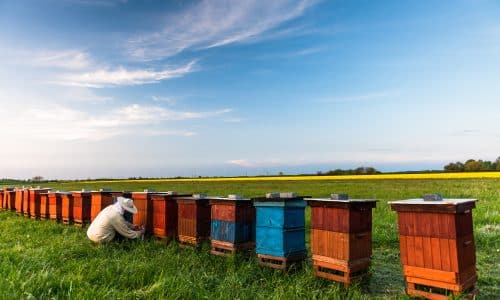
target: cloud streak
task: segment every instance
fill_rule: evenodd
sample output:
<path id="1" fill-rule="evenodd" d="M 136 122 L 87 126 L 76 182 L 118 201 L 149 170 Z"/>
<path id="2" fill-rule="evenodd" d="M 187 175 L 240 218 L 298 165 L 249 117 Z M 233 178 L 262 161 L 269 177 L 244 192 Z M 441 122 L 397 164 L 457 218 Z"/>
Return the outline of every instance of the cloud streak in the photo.
<path id="1" fill-rule="evenodd" d="M 140 60 L 156 60 L 175 55 L 187 49 L 194 49 L 211 48 L 245 41 L 254 40 L 285 23 L 299 17 L 305 13 L 307 9 L 318 1 L 312 0 L 279 0 L 271 1 L 249 0 L 236 1 L 218 0 L 204 0 L 192 5 L 187 9 L 175 15 L 166 16 L 167 20 L 163 26 L 155 32 L 141 35 L 131 38 L 128 43 L 128 50 L 131 57 Z"/>

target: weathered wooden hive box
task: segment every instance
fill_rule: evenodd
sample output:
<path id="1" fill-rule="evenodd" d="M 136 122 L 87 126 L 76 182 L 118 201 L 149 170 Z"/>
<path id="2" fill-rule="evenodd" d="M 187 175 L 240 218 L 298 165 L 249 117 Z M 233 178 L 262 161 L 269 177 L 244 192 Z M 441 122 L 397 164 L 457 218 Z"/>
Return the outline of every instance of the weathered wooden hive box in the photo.
<path id="1" fill-rule="evenodd" d="M 190 197 L 191 195 L 186 194 L 180 195 L 173 191 L 169 191 L 169 192 L 153 194 L 151 197 L 153 236 L 164 239 L 168 241 L 175 239 L 177 237 L 178 217 L 178 207 L 176 199 L 179 197 Z"/>
<path id="2" fill-rule="evenodd" d="M 72 191 L 73 205 L 73 220 L 75 226 L 84 227 L 85 225 L 90 223 L 91 215 L 91 207 L 92 195 L 90 191 L 83 190 L 79 191 Z"/>
<path id="3" fill-rule="evenodd" d="M 343 283 L 347 286 L 352 282 L 359 279 L 366 274 L 370 266 L 372 250 L 372 210 L 376 205 L 376 200 L 368 199 L 349 199 L 347 194 L 332 194 L 330 198 L 312 198 L 306 199 L 311 209 L 311 248 L 314 270 L 316 276 Z"/>
<path id="4" fill-rule="evenodd" d="M 67 224 L 72 224 L 74 220 L 74 214 L 73 216 L 74 208 L 74 202 L 73 193 L 69 192 L 60 191 L 58 192 L 61 198 L 61 217 L 62 223 Z"/>
<path id="5" fill-rule="evenodd" d="M 49 206 L 48 197 L 48 193 L 41 193 L 40 196 L 40 219 L 49 219 L 50 217 Z"/>
<path id="6" fill-rule="evenodd" d="M 14 198 L 15 208 L 17 215 L 23 215 L 23 197 L 25 191 L 27 191 L 23 188 L 16 188 L 15 191 Z"/>
<path id="7" fill-rule="evenodd" d="M 29 208 L 28 206 L 29 215 L 31 218 L 36 219 L 40 218 L 40 209 L 41 199 L 40 194 L 45 193 L 47 193 L 52 189 L 48 188 L 41 188 L 37 187 L 39 188 L 33 188 L 28 190 L 29 192 Z"/>
<path id="8" fill-rule="evenodd" d="M 413 199 L 389 202 L 392 209 L 397 212 L 400 244 L 400 254 L 405 280 L 407 284 L 407 295 L 421 296 L 431 299 L 447 299 L 449 294 L 467 294 L 472 295 L 477 293 L 476 284 L 477 279 L 476 266 L 475 245 L 473 231 L 472 210 L 475 206 L 476 199 L 443 199 L 438 195 L 425 195 L 423 199 Z"/>
<path id="9" fill-rule="evenodd" d="M 255 209 L 251 200 L 238 195 L 230 195 L 226 198 L 220 197 L 214 197 L 210 198 L 211 212 L 211 253 L 215 255 L 221 255 L 223 256 L 232 255 L 238 252 L 246 252 L 255 249 Z"/>
<path id="10" fill-rule="evenodd" d="M 177 197 L 178 211 L 178 238 L 181 246 L 200 246 L 202 242 L 210 238 L 211 218 L 211 211 L 209 201 L 204 194 L 197 194 L 187 197 Z"/>
<path id="11" fill-rule="evenodd" d="M 109 189 L 101 189 L 98 191 L 92 191 L 91 193 L 92 197 L 91 204 L 91 223 L 99 213 L 101 210 L 110 205 L 113 204 L 115 198 L 122 195 L 122 193 L 120 192 L 114 192 Z"/>
<path id="12" fill-rule="evenodd" d="M 139 226 L 144 226 L 146 230 L 145 233 L 147 235 L 151 235 L 153 232 L 153 227 L 152 196 L 157 192 L 151 189 L 147 189 L 142 192 L 132 192 L 131 196 L 137 209 L 137 213 L 133 215 L 133 224 Z"/>
<path id="13" fill-rule="evenodd" d="M 61 221 L 62 219 L 62 198 L 60 193 L 58 192 L 50 192 L 47 194 L 49 209 L 49 218 L 52 220 Z"/>
<path id="14" fill-rule="evenodd" d="M 304 212 L 306 205 L 304 198 L 293 193 L 268 193 L 266 197 L 254 198 L 254 205 L 256 209 L 256 251 L 259 265 L 284 270 L 286 270 L 294 264 L 303 260 L 306 256 L 305 233 L 305 219 Z"/>

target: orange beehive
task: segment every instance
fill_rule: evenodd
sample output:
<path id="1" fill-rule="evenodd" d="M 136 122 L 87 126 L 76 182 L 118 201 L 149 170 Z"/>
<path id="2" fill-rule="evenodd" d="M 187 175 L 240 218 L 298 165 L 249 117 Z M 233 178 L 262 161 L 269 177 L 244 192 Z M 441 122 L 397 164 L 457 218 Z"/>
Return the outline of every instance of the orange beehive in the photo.
<path id="1" fill-rule="evenodd" d="M 91 212 L 91 204 L 92 196 L 90 191 L 81 190 L 83 191 L 78 191 L 72 192 L 73 200 L 73 214 L 74 224 L 77 226 L 83 227 L 90 222 Z"/>
<path id="2" fill-rule="evenodd" d="M 169 240 L 173 239 L 177 236 L 178 216 L 178 206 L 176 201 L 177 197 L 186 197 L 191 196 L 186 194 L 184 195 L 179 195 L 175 192 L 170 191 L 166 193 L 160 193 L 152 195 L 151 200 L 153 220 L 152 219 L 153 227 L 153 235 L 159 238 L 163 238 Z"/>
<path id="3" fill-rule="evenodd" d="M 4 189 L 2 189 L 4 188 L 0 189 L 0 209 L 4 209 L 3 202 L 4 204 Z"/>
<path id="4" fill-rule="evenodd" d="M 62 219 L 62 200 L 60 192 L 49 192 L 47 195 L 48 199 L 49 211 L 49 216 L 51 220 L 61 221 Z"/>
<path id="5" fill-rule="evenodd" d="M 74 220 L 73 213 L 74 202 L 73 195 L 71 192 L 59 192 L 61 199 L 61 215 L 62 223 L 67 224 L 72 224 Z"/>
<path id="6" fill-rule="evenodd" d="M 145 233 L 147 235 L 151 235 L 153 232 L 153 219 L 151 197 L 156 193 L 152 190 L 144 190 L 144 192 L 132 192 L 132 198 L 137 209 L 137 213 L 133 215 L 133 224 L 137 226 L 144 226 L 146 230 Z"/>
<path id="7" fill-rule="evenodd" d="M 41 193 L 40 196 L 40 219 L 49 219 L 50 216 L 48 198 L 48 193 Z"/>
<path id="8" fill-rule="evenodd" d="M 23 215 L 23 203 L 24 193 L 28 191 L 24 188 L 16 188 L 15 191 L 15 203 L 16 213 L 19 215 Z"/>
<path id="9" fill-rule="evenodd" d="M 6 209 L 10 209 L 12 210 L 16 208 L 16 193 L 14 188 L 5 188 L 4 191 L 4 200 L 3 207 Z"/>
<path id="10" fill-rule="evenodd" d="M 25 217 L 29 217 L 30 215 L 30 199 L 29 197 L 30 193 L 30 189 L 25 189 L 25 190 L 22 195 L 23 195 L 22 202 L 22 212 Z"/>
<path id="11" fill-rule="evenodd" d="M 370 266 L 372 250 L 371 244 L 372 228 L 372 210 L 376 205 L 376 200 L 354 199 L 349 199 L 347 194 L 333 194 L 330 199 L 306 199 L 311 208 L 311 249 L 315 275 L 327 279 L 344 283 L 347 287 L 354 281 L 360 279 L 366 274 Z"/>
<path id="12" fill-rule="evenodd" d="M 41 201 L 40 194 L 49 192 L 52 189 L 48 188 L 32 188 L 34 189 L 29 189 L 29 199 L 28 204 L 29 202 L 28 208 L 29 216 L 34 219 L 36 219 L 40 218 L 40 207 Z"/>
<path id="13" fill-rule="evenodd" d="M 92 197 L 91 204 L 91 223 L 99 213 L 101 210 L 110 205 L 113 204 L 114 199 L 119 196 L 122 195 L 122 192 L 114 192 L 108 189 L 101 189 L 98 191 L 92 191 L 91 193 Z"/>
<path id="14" fill-rule="evenodd" d="M 211 212 L 209 202 L 205 195 L 201 194 L 197 194 L 189 197 L 181 197 L 177 198 L 178 210 L 178 235 L 179 243 L 183 246 L 200 246 L 203 241 L 208 240 L 210 236 L 211 216 Z"/>
<path id="15" fill-rule="evenodd" d="M 398 218 L 401 261 L 403 265 L 403 272 L 407 285 L 407 295 L 421 296 L 431 299 L 448 299 L 449 294 L 469 293 L 471 295 L 478 293 L 475 287 L 477 281 L 475 247 L 473 232 L 472 210 L 475 206 L 475 199 L 443 199 L 438 195 L 427 195 L 422 199 L 414 199 L 390 202 L 391 208 L 398 212 Z"/>

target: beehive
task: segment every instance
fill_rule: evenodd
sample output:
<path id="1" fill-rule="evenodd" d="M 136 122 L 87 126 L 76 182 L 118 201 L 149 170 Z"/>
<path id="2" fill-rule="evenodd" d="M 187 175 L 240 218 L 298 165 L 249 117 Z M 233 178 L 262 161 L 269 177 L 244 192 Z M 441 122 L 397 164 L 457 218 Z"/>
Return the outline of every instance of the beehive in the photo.
<path id="1" fill-rule="evenodd" d="M 40 194 L 49 192 L 52 189 L 48 188 L 33 188 L 28 190 L 29 192 L 29 202 L 28 200 L 29 205 L 28 207 L 29 215 L 31 218 L 36 219 L 40 218 L 40 206 L 41 202 Z"/>
<path id="2" fill-rule="evenodd" d="M 305 237 L 305 222 L 304 211 L 306 203 L 301 196 L 298 196 L 293 193 L 270 193 L 263 197 L 253 199 L 256 210 L 256 251 L 259 265 L 284 270 L 303 260 L 306 256 Z"/>
<path id="3" fill-rule="evenodd" d="M 91 222 L 92 222 L 102 209 L 112 204 L 114 199 L 122 194 L 121 192 L 114 192 L 108 189 L 102 189 L 98 191 L 92 191 L 91 193 L 92 197 L 91 204 Z"/>
<path id="4" fill-rule="evenodd" d="M 424 197 L 435 201 L 426 201 L 422 199 L 413 199 L 390 202 L 391 208 L 398 213 L 398 223 L 400 246 L 400 255 L 403 266 L 403 272 L 407 286 L 406 292 L 410 295 L 421 296 L 431 299 L 447 299 L 449 294 L 456 294 L 467 293 L 471 295 L 477 293 L 475 286 L 477 281 L 475 247 L 473 232 L 472 210 L 475 206 L 476 199 L 440 199 L 440 197 Z"/>
<path id="5" fill-rule="evenodd" d="M 349 199 L 347 194 L 332 194 L 331 198 L 326 199 L 320 198 L 312 198 L 306 199 L 311 209 L 311 248 L 314 270 L 316 276 L 343 283 L 347 286 L 367 273 L 371 260 L 372 249 L 371 245 L 372 237 L 372 210 L 376 205 L 376 200 L 366 199 Z"/>
<path id="6" fill-rule="evenodd" d="M 51 220 L 60 221 L 62 220 L 62 201 L 61 194 L 58 192 L 50 192 L 47 194 L 49 209 L 49 216 Z"/>
<path id="7" fill-rule="evenodd" d="M 2 189 L 4 188 L 0 189 L 0 209 L 4 209 L 4 189 Z"/>
<path id="8" fill-rule="evenodd" d="M 61 217 L 62 223 L 67 224 L 72 224 L 74 220 L 74 214 L 73 216 L 74 206 L 74 201 L 73 194 L 70 192 L 64 192 L 60 191 L 59 194 L 61 198 Z"/>
<path id="9" fill-rule="evenodd" d="M 230 195 L 226 198 L 210 198 L 209 202 L 211 206 L 211 253 L 215 255 L 219 255 L 223 256 L 232 255 L 238 252 L 246 252 L 255 248 L 255 209 L 251 200 L 242 197 L 238 195 Z"/>
<path id="10" fill-rule="evenodd" d="M 48 197 L 48 193 L 41 193 L 40 196 L 40 219 L 49 219 L 50 217 L 49 206 Z"/>
<path id="11" fill-rule="evenodd" d="M 24 193 L 28 191 L 27 190 L 23 188 L 16 188 L 15 191 L 15 205 L 16 213 L 19 215 L 23 215 L 23 205 Z"/>
<path id="12" fill-rule="evenodd" d="M 192 196 L 187 194 L 179 195 L 175 192 L 171 192 L 154 194 L 151 196 L 153 233 L 154 236 L 162 239 L 171 240 L 177 237 L 178 215 L 178 208 L 176 199 L 179 197 L 187 197 Z"/>
<path id="13" fill-rule="evenodd" d="M 74 225 L 78 226 L 83 227 L 90 222 L 91 216 L 91 206 L 92 196 L 90 191 L 81 190 L 83 191 L 72 191 L 73 203 L 73 219 Z"/>
<path id="14" fill-rule="evenodd" d="M 210 235 L 211 218 L 210 215 L 211 214 L 209 201 L 204 194 L 198 194 L 188 197 L 177 197 L 178 211 L 178 238 L 181 246 L 200 246 L 202 242 L 209 239 Z"/>
<path id="15" fill-rule="evenodd" d="M 133 215 L 133 224 L 137 226 L 144 226 L 146 230 L 144 235 L 151 235 L 153 232 L 153 218 L 151 198 L 156 192 L 153 190 L 144 190 L 144 192 L 132 192 L 132 198 L 137 209 L 137 213 Z"/>
<path id="16" fill-rule="evenodd" d="M 30 217 L 30 189 L 25 189 L 25 190 L 22 195 L 23 195 L 22 202 L 22 212 L 25 217 Z"/>

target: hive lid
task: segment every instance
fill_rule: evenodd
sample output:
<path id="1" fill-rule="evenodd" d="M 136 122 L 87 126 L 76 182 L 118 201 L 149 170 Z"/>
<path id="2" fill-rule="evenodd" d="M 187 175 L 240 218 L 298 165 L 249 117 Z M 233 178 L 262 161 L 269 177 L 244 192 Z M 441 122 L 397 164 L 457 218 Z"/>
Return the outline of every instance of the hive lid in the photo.
<path id="1" fill-rule="evenodd" d="M 169 195 L 176 195 L 179 194 L 175 191 L 168 191 L 164 194 Z"/>
<path id="2" fill-rule="evenodd" d="M 194 194 L 191 196 L 195 199 L 203 199 L 207 198 L 207 195 L 202 193 L 198 193 L 200 194 Z"/>
<path id="3" fill-rule="evenodd" d="M 478 200 L 473 198 L 467 199 L 463 199 L 443 198 L 442 200 L 436 201 L 427 201 L 422 198 L 416 198 L 414 199 L 410 199 L 393 201 L 387 202 L 390 204 L 417 205 L 456 205 L 464 203 L 473 202 L 477 201 Z"/>
<path id="4" fill-rule="evenodd" d="M 66 191 L 62 190 L 58 190 L 52 193 L 63 194 L 68 195 L 66 194 L 71 194 L 73 193 Z"/>
<path id="5" fill-rule="evenodd" d="M 218 196 L 214 197 L 209 197 L 210 200 L 219 200 L 236 201 L 248 201 L 251 199 L 246 198 L 242 195 L 235 194 L 231 194 L 226 197 L 222 197 Z"/>

